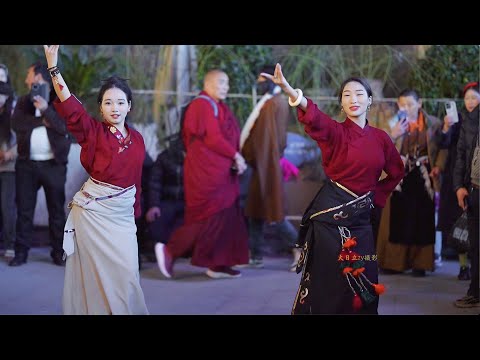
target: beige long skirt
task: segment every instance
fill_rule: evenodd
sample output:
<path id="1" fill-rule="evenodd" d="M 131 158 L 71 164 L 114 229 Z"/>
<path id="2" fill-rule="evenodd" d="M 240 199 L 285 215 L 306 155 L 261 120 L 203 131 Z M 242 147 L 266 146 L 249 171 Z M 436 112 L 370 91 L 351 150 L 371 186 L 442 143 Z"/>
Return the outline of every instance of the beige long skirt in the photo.
<path id="1" fill-rule="evenodd" d="M 136 228 L 133 211 L 136 190 L 134 185 L 125 189 L 101 182 L 90 178 L 75 195 L 70 205 L 71 209 L 65 226 L 64 249 L 68 256 L 66 262 L 63 297 L 63 313 L 69 315 L 93 314 L 97 315 L 108 314 L 121 315 L 148 314 L 140 281 L 138 262 L 138 249 L 136 237 Z"/>

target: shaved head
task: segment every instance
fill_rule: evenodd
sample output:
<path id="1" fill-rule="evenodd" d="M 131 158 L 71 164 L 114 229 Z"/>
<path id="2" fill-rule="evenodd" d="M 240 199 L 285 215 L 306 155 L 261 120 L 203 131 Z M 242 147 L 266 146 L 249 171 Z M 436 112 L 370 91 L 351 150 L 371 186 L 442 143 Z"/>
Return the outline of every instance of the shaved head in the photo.
<path id="1" fill-rule="evenodd" d="M 207 87 L 207 83 L 214 82 L 218 76 L 224 74 L 226 75 L 224 71 L 218 69 L 214 69 L 207 72 L 204 78 L 204 89 L 206 85 Z"/>
<path id="2" fill-rule="evenodd" d="M 228 93 L 229 87 L 229 79 L 227 74 L 223 71 L 218 69 L 208 71 L 204 78 L 204 86 L 203 90 L 212 98 L 217 101 L 225 99 Z"/>

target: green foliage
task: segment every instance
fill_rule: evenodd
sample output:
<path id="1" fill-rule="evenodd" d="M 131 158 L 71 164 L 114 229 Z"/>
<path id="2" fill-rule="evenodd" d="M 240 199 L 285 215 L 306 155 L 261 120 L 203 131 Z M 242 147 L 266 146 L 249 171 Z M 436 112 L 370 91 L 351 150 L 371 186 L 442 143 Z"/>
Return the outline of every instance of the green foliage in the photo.
<path id="1" fill-rule="evenodd" d="M 323 101 L 315 101 L 321 97 L 336 97 L 339 89 L 344 80 L 353 76 L 367 78 L 370 82 L 374 79 L 381 84 L 396 88 L 397 79 L 393 76 L 397 68 L 401 66 L 405 59 L 401 51 L 394 47 L 386 45 L 297 45 L 289 47 L 280 57 L 279 61 L 282 65 L 282 70 L 289 83 L 294 87 L 302 88 L 305 95 L 313 99 L 323 111 L 336 119 L 340 115 L 337 100 Z M 297 121 L 297 132 L 303 133 L 303 128 Z M 378 95 L 374 92 L 374 102 L 378 99 Z M 369 119 L 376 123 L 377 119 Z"/>
<path id="2" fill-rule="evenodd" d="M 419 60 L 415 69 L 410 73 L 409 82 L 409 86 L 419 91 L 421 97 L 426 98 L 454 98 L 458 99 L 462 97 L 461 91 L 467 82 L 479 80 L 480 66 L 479 67 L 480 51 L 479 45 L 434 45 L 429 47 L 425 54 L 425 58 Z M 437 114 L 440 103 L 435 103 L 435 108 L 428 109 L 426 110 Z M 461 105 L 462 101 L 458 100 L 457 106 Z"/>
<path id="3" fill-rule="evenodd" d="M 409 84 L 420 92 L 422 97 L 433 98 L 456 98 L 461 97 L 461 90 L 467 82 L 474 81 L 478 81 L 480 69 L 479 65 L 480 47 L 477 45 L 433 45 L 425 52 L 425 58 L 418 61 L 417 67 L 417 71 L 413 71 L 409 80 Z"/>
<path id="4" fill-rule="evenodd" d="M 401 62 L 394 48 L 386 45 L 298 45 L 291 47 L 287 53 L 280 60 L 288 81 L 314 93 L 309 95 L 335 95 L 342 82 L 349 77 L 354 76 L 380 80 L 385 83 L 395 81 L 392 75 L 393 69 Z"/>
<path id="5" fill-rule="evenodd" d="M 98 107 L 96 102 L 97 92 L 92 90 L 101 86 L 101 80 L 105 79 L 113 73 L 115 66 L 111 59 L 96 52 L 95 49 L 89 46 L 69 45 L 62 45 L 59 52 L 59 67 L 64 78 L 71 92 L 75 94 L 82 102 L 89 112 L 96 111 Z M 39 46 L 31 49 L 31 58 L 38 59 L 45 62 L 45 57 L 43 47 Z"/>
<path id="6" fill-rule="evenodd" d="M 226 72 L 229 77 L 230 83 L 230 93 L 248 94 L 252 92 L 252 86 L 255 85 L 258 74 L 259 68 L 268 64 L 274 64 L 272 54 L 272 50 L 270 46 L 260 45 L 197 45 L 198 67 L 198 87 L 203 89 L 203 78 L 208 71 L 215 68 L 221 69 Z M 228 98 L 227 102 L 238 119 L 242 125 L 252 110 L 252 103 L 251 99 L 241 98 Z"/>
<path id="7" fill-rule="evenodd" d="M 112 59 L 116 73 L 120 76 L 129 79 L 129 84 L 134 94 L 133 98 L 132 111 L 129 115 L 130 120 L 136 123 L 148 124 L 152 122 L 154 117 L 152 113 L 153 109 L 152 105 L 153 95 L 139 94 L 135 90 L 149 90 L 155 88 L 155 78 L 158 66 L 158 53 L 160 45 L 95 45 L 95 51 L 105 57 Z"/>
<path id="8" fill-rule="evenodd" d="M 28 66 L 34 61 L 29 55 L 30 49 L 39 45 L 0 45 L 0 62 L 6 65 L 9 70 L 9 74 L 11 82 L 17 96 L 22 95 L 27 93 L 27 89 L 24 82 L 27 72 Z"/>
<path id="9" fill-rule="evenodd" d="M 69 48 L 64 47 L 59 60 L 59 64 L 62 74 L 70 89 L 73 92 L 85 103 L 89 111 L 96 110 L 98 106 L 96 102 L 97 92 L 92 92 L 93 89 L 101 87 L 101 80 L 111 76 L 114 71 L 114 66 L 110 58 L 105 57 L 89 51 L 88 47 L 81 46 Z"/>

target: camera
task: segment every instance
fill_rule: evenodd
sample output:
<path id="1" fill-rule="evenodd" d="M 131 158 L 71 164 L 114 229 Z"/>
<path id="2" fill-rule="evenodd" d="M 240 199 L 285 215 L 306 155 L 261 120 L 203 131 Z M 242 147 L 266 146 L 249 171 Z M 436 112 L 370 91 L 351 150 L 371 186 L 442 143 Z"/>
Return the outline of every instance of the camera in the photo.
<path id="1" fill-rule="evenodd" d="M 41 83 L 43 84 L 37 83 L 33 83 L 31 87 L 30 96 L 30 98 L 33 103 L 34 100 L 34 96 L 40 95 L 48 104 L 49 100 L 49 88 L 47 83 Z"/>

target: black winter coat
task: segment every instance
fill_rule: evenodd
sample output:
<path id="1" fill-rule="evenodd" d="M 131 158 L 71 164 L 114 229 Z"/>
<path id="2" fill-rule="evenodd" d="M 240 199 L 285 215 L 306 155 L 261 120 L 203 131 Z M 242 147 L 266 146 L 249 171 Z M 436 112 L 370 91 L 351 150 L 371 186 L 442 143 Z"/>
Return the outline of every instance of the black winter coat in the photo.
<path id="1" fill-rule="evenodd" d="M 473 155 L 473 151 L 475 147 L 476 136 L 478 136 L 479 128 L 479 105 L 470 113 L 466 111 L 462 113 L 463 120 L 461 125 L 459 139 L 457 145 L 457 151 L 453 176 L 453 184 L 455 193 L 459 188 L 464 187 L 468 189 L 470 185 L 471 165 Z"/>

